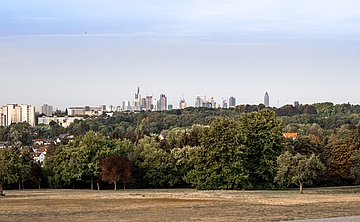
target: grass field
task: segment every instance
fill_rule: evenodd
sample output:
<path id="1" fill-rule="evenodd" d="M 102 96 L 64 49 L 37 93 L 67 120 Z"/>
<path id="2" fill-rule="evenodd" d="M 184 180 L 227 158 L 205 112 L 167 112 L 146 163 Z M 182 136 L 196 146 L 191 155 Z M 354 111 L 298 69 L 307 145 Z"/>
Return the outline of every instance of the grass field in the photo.
<path id="1" fill-rule="evenodd" d="M 348 216 L 360 215 L 360 188 L 352 187 L 341 187 L 339 188 L 327 188 L 305 189 L 302 195 L 296 190 L 278 191 L 200 191 L 192 189 L 159 189 L 116 191 L 104 190 L 100 191 L 90 190 L 29 190 L 19 191 L 15 190 L 5 191 L 6 196 L 0 198 L 0 221 L 271 221 Z"/>

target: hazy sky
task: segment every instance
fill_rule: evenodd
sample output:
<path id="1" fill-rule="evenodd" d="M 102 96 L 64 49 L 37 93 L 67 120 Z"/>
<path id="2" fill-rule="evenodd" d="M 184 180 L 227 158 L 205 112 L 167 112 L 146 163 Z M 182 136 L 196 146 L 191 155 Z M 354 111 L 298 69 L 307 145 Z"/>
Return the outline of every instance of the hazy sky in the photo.
<path id="1" fill-rule="evenodd" d="M 265 91 L 269 93 L 271 106 L 291 104 L 297 99 L 301 104 L 329 101 L 336 103 L 360 104 L 360 1 L 356 0 L 270 0 L 221 0 L 159 0 L 155 1 L 141 0 L 124 1 L 118 0 L 3 0 L 0 9 L 0 62 L 1 88 L 0 104 L 13 103 L 27 103 L 36 106 L 45 103 L 61 108 L 78 105 L 120 105 L 123 100 L 132 100 L 138 85 L 142 95 L 151 94 L 157 99 L 162 92 L 167 95 L 170 103 L 178 106 L 179 98 L 184 96 L 188 105 L 194 105 L 194 98 L 198 95 L 214 96 L 218 103 L 224 98 L 235 96 L 240 104 L 262 104 Z"/>

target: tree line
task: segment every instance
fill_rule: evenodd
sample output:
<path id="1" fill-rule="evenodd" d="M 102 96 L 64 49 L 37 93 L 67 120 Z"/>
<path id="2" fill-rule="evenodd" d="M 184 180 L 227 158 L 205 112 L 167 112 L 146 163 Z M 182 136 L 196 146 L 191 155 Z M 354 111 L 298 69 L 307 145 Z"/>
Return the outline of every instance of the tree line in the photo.
<path id="1" fill-rule="evenodd" d="M 59 144 L 49 146 L 45 161 L 40 169 L 41 173 L 40 179 L 22 177 L 19 169 L 2 168 L 5 172 L 13 172 L 9 179 L 1 175 L 0 184 L 14 187 L 14 182 L 29 184 L 33 186 L 40 184 L 45 187 L 90 188 L 108 186 L 107 182 L 115 183 L 119 181 L 131 187 L 195 187 L 199 189 L 276 189 L 293 184 L 303 187 L 304 183 L 314 183 L 314 186 L 337 185 L 349 185 L 358 182 L 359 175 L 359 130 L 355 105 L 336 106 L 326 103 L 295 107 L 303 113 L 279 116 L 277 110 L 267 109 L 261 105 L 257 106 L 239 106 L 234 109 L 225 110 L 220 109 L 193 108 L 164 112 L 120 113 L 108 118 L 88 119 L 74 123 L 66 130 L 56 124 L 32 128 L 23 123 L 0 128 L 0 140 L 11 146 L 12 152 L 1 151 L 2 157 L 14 152 L 22 158 L 26 152 L 31 153 L 30 144 L 33 137 L 51 138 L 57 134 L 72 133 L 77 136 L 73 142 L 63 141 Z M 114 163 L 118 163 L 118 173 L 127 169 L 127 173 L 114 179 L 105 176 L 102 169 Z M 332 117 L 339 117 L 340 121 L 334 123 L 333 128 L 323 128 L 320 122 Z M 295 139 L 284 139 L 282 132 L 296 132 L 299 136 Z M 110 157 L 109 162 L 100 162 Z M 21 163 L 11 165 L 21 166 Z M 128 160 L 127 164 L 120 164 Z"/>

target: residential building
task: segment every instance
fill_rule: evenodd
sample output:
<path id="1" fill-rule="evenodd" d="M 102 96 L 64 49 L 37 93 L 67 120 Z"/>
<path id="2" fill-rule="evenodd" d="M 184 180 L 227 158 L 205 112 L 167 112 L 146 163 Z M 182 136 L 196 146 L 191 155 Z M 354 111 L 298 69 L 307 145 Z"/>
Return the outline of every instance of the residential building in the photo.
<path id="1" fill-rule="evenodd" d="M 57 123 L 61 126 L 65 128 L 66 128 L 72 123 L 76 120 L 83 120 L 83 117 L 71 117 L 67 116 L 63 117 L 56 117 L 58 116 L 49 117 L 43 116 L 38 118 L 38 124 L 42 124 L 49 125 L 49 123 L 53 121 Z"/>
<path id="2" fill-rule="evenodd" d="M 40 108 L 40 112 L 38 113 L 43 114 L 45 114 L 47 116 L 52 116 L 53 114 L 53 106 L 47 104 L 43 104 Z"/>
<path id="3" fill-rule="evenodd" d="M 30 105 L 7 104 L 6 106 L 2 106 L 0 109 L 0 125 L 3 126 L 8 126 L 13 123 L 28 122 L 31 126 L 35 126 L 35 107 L 34 107 Z"/>

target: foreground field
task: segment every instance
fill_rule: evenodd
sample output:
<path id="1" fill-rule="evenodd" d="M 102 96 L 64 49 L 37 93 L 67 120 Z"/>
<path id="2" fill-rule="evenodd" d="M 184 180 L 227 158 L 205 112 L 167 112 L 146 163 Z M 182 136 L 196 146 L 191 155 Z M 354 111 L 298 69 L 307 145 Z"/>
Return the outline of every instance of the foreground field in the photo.
<path id="1" fill-rule="evenodd" d="M 199 191 L 191 189 L 136 190 L 118 191 L 66 190 L 44 190 L 6 191 L 6 196 L 0 198 L 0 221 L 271 221 L 348 216 L 360 215 L 360 188 L 334 188 L 306 189 L 304 195 L 298 194 L 298 190 L 282 191 Z"/>

